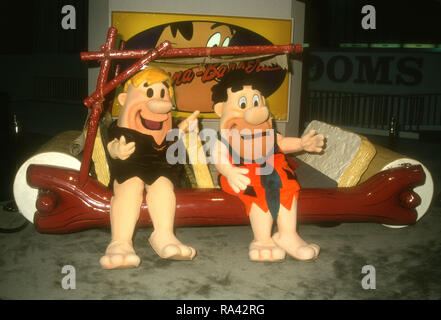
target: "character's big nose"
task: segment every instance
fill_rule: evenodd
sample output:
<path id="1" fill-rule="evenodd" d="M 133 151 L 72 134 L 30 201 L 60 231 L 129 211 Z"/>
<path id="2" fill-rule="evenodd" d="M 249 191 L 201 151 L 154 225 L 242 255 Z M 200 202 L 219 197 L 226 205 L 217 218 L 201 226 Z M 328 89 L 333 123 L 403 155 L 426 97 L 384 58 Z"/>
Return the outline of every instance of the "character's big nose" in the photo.
<path id="1" fill-rule="evenodd" d="M 265 106 L 261 106 L 257 107 L 254 107 L 247 110 L 244 114 L 244 118 L 246 122 L 252 125 L 258 125 L 264 122 L 268 119 L 269 115 L 269 111 L 267 107 Z"/>
<path id="2" fill-rule="evenodd" d="M 171 102 L 163 100 L 157 99 L 152 99 L 148 101 L 147 102 L 147 106 L 151 112 L 155 113 L 164 114 L 170 112 L 172 108 L 172 106 Z"/>

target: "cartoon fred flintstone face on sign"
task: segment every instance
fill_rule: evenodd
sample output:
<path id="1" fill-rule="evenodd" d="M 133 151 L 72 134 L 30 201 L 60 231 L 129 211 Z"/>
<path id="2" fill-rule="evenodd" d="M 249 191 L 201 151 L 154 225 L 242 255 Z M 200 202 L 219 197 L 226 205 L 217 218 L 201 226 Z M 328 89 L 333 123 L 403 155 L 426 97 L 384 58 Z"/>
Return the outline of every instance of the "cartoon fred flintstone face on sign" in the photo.
<path id="1" fill-rule="evenodd" d="M 194 47 L 221 47 L 219 46 L 227 47 L 229 44 L 235 32 L 231 27 L 221 23 L 202 21 L 184 21 L 180 22 L 172 23 L 166 27 L 165 27 L 156 44 L 156 46 L 166 40 L 170 41 L 173 46 L 177 48 Z"/>
<path id="2" fill-rule="evenodd" d="M 173 47 L 177 48 L 196 47 L 228 47 L 236 31 L 229 26 L 221 23 L 204 21 L 183 21 L 170 24 L 165 27 L 157 43 L 157 45 L 166 40 L 170 41 Z M 177 107 L 181 111 L 193 112 L 195 107 L 202 112 L 211 112 L 210 94 L 210 90 L 213 85 L 211 81 L 205 82 L 199 77 L 194 75 L 205 72 L 205 67 L 199 66 L 187 71 L 192 75 L 192 80 L 188 82 L 181 84 L 173 78 L 177 96 L 179 100 Z M 182 70 L 178 67 L 171 66 L 167 71 L 174 75 L 179 75 Z"/>

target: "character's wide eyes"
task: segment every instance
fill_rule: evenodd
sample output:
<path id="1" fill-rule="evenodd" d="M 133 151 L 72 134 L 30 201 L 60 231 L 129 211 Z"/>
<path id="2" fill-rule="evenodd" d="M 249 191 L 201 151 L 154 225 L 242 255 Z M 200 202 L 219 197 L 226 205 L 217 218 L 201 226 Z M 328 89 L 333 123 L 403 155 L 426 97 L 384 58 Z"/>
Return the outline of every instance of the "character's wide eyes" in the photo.
<path id="1" fill-rule="evenodd" d="M 209 39 L 206 45 L 206 47 L 216 47 L 220 45 L 221 38 L 221 34 L 218 32 L 214 34 L 209 38 Z"/>
<path id="2" fill-rule="evenodd" d="M 253 106 L 256 107 L 259 105 L 259 97 L 256 93 L 253 97 Z"/>
<path id="3" fill-rule="evenodd" d="M 243 95 L 239 100 L 238 104 L 241 109 L 245 109 L 247 105 L 247 101 L 245 97 Z"/>
<path id="4" fill-rule="evenodd" d="M 162 98 L 164 98 L 165 94 L 165 89 L 161 89 L 160 96 Z"/>
<path id="5" fill-rule="evenodd" d="M 228 47 L 229 43 L 230 43 L 230 39 L 228 36 L 224 41 L 222 45 L 222 47 Z"/>
<path id="6" fill-rule="evenodd" d="M 148 88 L 146 93 L 149 98 L 153 97 L 154 93 L 153 89 L 152 88 Z"/>

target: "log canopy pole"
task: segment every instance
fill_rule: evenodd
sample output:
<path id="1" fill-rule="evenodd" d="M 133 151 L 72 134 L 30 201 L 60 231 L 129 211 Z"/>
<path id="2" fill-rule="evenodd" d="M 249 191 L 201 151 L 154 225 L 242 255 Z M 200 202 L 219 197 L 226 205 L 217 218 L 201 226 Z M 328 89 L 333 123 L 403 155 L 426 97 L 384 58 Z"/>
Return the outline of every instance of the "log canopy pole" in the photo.
<path id="1" fill-rule="evenodd" d="M 103 56 L 101 64 L 100 71 L 97 82 L 97 89 L 99 89 L 103 88 L 108 78 L 109 70 L 110 70 L 111 60 L 108 56 L 109 53 L 114 47 L 117 34 L 117 29 L 112 27 L 110 28 L 109 28 L 107 36 L 105 45 L 101 47 L 101 52 Z"/>
<path id="2" fill-rule="evenodd" d="M 105 45 L 101 46 L 101 51 L 103 54 L 103 58 L 101 63 L 99 75 L 97 81 L 96 92 L 100 92 L 99 97 L 93 107 L 89 119 L 88 128 L 83 153 L 79 177 L 79 187 L 83 186 L 87 180 L 90 167 L 90 162 L 97 130 L 102 109 L 102 104 L 104 100 L 103 89 L 108 77 L 111 63 L 111 59 L 105 58 L 114 47 L 118 29 L 111 27 L 108 31 Z"/>
<path id="3" fill-rule="evenodd" d="M 102 102 L 96 102 L 92 108 L 89 120 L 88 128 L 82 158 L 79 177 L 79 186 L 83 187 L 87 180 L 89 175 L 90 163 L 94 145 L 95 139 L 97 132 L 100 117 L 102 110 Z"/>
<path id="4" fill-rule="evenodd" d="M 107 104 L 104 108 L 104 111 L 110 110 L 112 106 L 114 101 L 115 96 L 115 92 L 114 91 L 113 95 L 109 96 L 109 98 L 107 102 Z M 117 77 L 121 70 L 121 66 L 120 63 L 116 63 L 113 77 Z M 120 41 L 119 50 L 124 50 L 125 48 L 125 42 L 126 41 L 122 40 Z"/>
<path id="5" fill-rule="evenodd" d="M 213 56 L 244 55 L 269 54 L 297 54 L 302 52 L 302 45 L 298 44 L 291 44 L 289 45 L 254 46 L 243 46 L 221 47 L 206 47 L 184 48 L 171 48 L 161 56 L 164 58 L 191 57 L 198 57 L 205 56 L 209 57 Z M 114 59 L 130 59 L 139 58 L 147 54 L 151 49 L 144 49 L 142 50 L 117 50 L 109 52 L 107 57 Z M 81 52 L 80 56 L 83 61 L 94 60 L 100 60 L 105 58 L 104 52 Z"/>
<path id="6" fill-rule="evenodd" d="M 121 65 L 118 63 L 115 68 L 115 72 L 114 77 L 118 76 L 119 72 L 120 74 Z M 121 51 L 125 49 L 125 42 L 126 41 L 122 40 L 120 42 L 119 50 Z"/>

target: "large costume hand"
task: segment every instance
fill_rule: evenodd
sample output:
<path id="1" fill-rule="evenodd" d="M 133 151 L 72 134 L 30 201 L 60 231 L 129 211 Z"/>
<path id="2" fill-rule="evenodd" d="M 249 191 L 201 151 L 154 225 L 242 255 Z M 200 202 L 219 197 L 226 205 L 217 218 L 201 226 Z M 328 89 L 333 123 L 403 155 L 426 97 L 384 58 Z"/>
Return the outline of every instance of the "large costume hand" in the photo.
<path id="1" fill-rule="evenodd" d="M 245 190 L 247 186 L 251 183 L 250 179 L 246 176 L 244 175 L 248 173 L 248 169 L 244 168 L 232 167 L 226 172 L 225 177 L 226 177 L 229 184 L 234 191 L 235 192 L 239 194 L 240 190 Z"/>
<path id="2" fill-rule="evenodd" d="M 324 143 L 324 139 L 325 139 L 323 134 L 319 134 L 314 130 L 310 130 L 305 136 L 301 138 L 301 142 L 304 150 L 308 152 L 315 152 L 320 153 L 323 149 Z"/>
<path id="3" fill-rule="evenodd" d="M 184 132 L 188 130 L 190 132 L 198 132 L 198 122 L 197 118 L 200 113 L 198 110 L 192 113 L 192 114 L 180 123 L 179 122 L 178 128 Z"/>
<path id="4" fill-rule="evenodd" d="M 107 145 L 110 156 L 114 159 L 118 159 L 125 160 L 135 151 L 135 142 L 126 143 L 126 140 L 124 136 L 121 136 L 119 140 L 116 138 Z"/>

